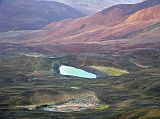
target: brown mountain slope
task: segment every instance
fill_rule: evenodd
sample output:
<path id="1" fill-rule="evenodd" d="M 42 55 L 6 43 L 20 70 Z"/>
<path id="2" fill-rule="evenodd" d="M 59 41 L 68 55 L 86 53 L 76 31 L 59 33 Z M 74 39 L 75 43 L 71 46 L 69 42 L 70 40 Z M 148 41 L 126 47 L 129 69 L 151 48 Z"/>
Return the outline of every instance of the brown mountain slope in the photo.
<path id="1" fill-rule="evenodd" d="M 125 12 L 130 6 L 132 10 L 132 5 L 126 5 L 126 8 L 122 6 L 120 10 L 119 6 L 115 8 L 108 12 L 103 13 L 104 11 L 97 14 L 88 18 L 88 17 L 72 21 L 66 21 L 59 23 L 55 23 L 48 25 L 46 29 L 52 30 L 53 27 L 53 31 L 54 32 L 49 33 L 51 34 L 46 40 L 45 38 L 45 42 L 48 40 L 52 42 L 64 43 L 67 42 L 81 42 L 79 41 L 88 42 L 110 40 L 117 38 L 117 34 L 118 36 L 123 35 L 127 33 L 139 30 L 156 23 L 160 22 L 160 13 L 157 11 L 160 10 L 160 4 L 158 4 L 158 5 L 146 8 L 129 15 Z M 54 39 L 52 40 L 51 41 L 53 35 Z M 59 40 L 60 37 L 63 40 Z M 55 27 L 59 26 L 58 27 L 58 28 Z"/>
<path id="2" fill-rule="evenodd" d="M 22 43 L 28 45 L 44 48 L 45 50 L 56 54 L 60 53 L 80 53 L 82 52 L 103 53 L 129 49 L 142 48 L 160 48 L 159 43 L 160 45 L 160 14 L 159 12 L 160 8 L 160 4 L 159 0 L 148 0 L 139 4 L 129 5 L 117 5 L 109 8 L 92 16 L 88 17 L 81 18 L 73 20 L 66 20 L 49 24 L 43 29 L 37 32 L 33 32 L 29 33 L 28 31 L 24 35 L 24 32 L 19 32 L 4 34 L 0 34 L 1 43 L 2 42 Z"/>

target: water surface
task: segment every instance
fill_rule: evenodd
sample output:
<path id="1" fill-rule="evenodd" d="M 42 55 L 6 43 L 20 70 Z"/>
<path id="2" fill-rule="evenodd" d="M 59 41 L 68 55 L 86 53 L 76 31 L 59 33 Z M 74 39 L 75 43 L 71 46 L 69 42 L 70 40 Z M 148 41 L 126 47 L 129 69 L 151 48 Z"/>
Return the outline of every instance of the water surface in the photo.
<path id="1" fill-rule="evenodd" d="M 62 66 L 59 67 L 60 73 L 61 75 L 74 76 L 84 78 L 96 78 L 96 75 L 94 74 L 81 69 L 75 68 L 76 67 L 62 65 Z"/>

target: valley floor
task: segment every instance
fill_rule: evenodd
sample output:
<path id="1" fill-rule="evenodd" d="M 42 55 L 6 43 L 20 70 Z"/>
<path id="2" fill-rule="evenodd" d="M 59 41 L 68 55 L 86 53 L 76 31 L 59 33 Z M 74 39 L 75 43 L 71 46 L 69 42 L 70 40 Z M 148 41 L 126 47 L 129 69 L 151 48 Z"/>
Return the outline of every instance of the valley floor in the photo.
<path id="1" fill-rule="evenodd" d="M 23 55 L 0 54 L 0 118 L 5 119 L 70 119 L 144 119 L 156 119 L 160 118 L 160 97 L 159 93 L 160 85 L 160 51 L 153 49 L 140 49 L 138 50 L 121 52 L 117 55 L 113 54 L 88 54 L 70 55 L 62 57 L 35 57 Z M 53 64 L 61 64 L 82 67 L 87 70 L 91 70 L 98 73 L 105 69 L 105 76 L 94 79 L 88 79 L 58 75 L 55 68 L 53 68 Z"/>

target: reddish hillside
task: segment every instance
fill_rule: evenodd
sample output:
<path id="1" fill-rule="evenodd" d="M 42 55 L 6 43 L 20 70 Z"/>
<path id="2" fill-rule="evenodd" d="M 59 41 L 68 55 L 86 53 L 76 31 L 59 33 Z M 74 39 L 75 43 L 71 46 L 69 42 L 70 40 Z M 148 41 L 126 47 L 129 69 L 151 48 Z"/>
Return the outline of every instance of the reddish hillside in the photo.
<path id="1" fill-rule="evenodd" d="M 138 48 L 160 48 L 159 43 L 160 45 L 160 39 L 159 41 L 160 33 L 160 4 L 159 0 L 148 0 L 139 4 L 129 5 L 117 5 L 109 8 L 92 16 L 77 19 L 73 20 L 66 20 L 49 24 L 42 30 L 35 33 L 20 33 L 16 33 L 19 35 L 16 35 L 0 34 L 1 41 L 7 41 L 15 43 L 24 43 L 28 45 L 36 45 L 36 47 L 41 47 L 51 52 L 55 53 L 75 53 L 84 52 L 103 53 L 115 51 L 131 49 Z M 22 40 L 17 40 L 17 38 L 20 39 Z"/>
<path id="2" fill-rule="evenodd" d="M 130 16 L 127 20 L 126 22 L 143 22 L 156 21 L 157 19 L 157 23 L 160 19 L 160 13 L 156 10 L 160 10 L 160 5 L 155 5 L 157 6 L 148 7 L 150 8 L 143 9 L 131 15 Z"/>
<path id="3" fill-rule="evenodd" d="M 141 3 L 133 5 L 117 5 L 109 8 L 90 17 L 80 18 L 80 19 L 64 21 L 50 24 L 44 29 L 49 31 L 49 35 L 48 33 L 46 38 L 45 36 L 44 42 L 42 41 L 44 44 L 45 42 L 56 43 L 79 42 L 94 42 L 103 41 L 122 38 L 121 36 L 122 36 L 131 32 L 134 32 L 145 28 L 156 23 L 160 22 L 160 14 L 158 10 L 160 10 L 160 6 L 159 1 L 155 2 L 153 0 L 151 4 L 149 0 L 148 1 Z M 143 4 L 145 7 L 144 9 L 142 6 Z M 149 4 L 150 3 L 150 7 L 148 6 Z"/>

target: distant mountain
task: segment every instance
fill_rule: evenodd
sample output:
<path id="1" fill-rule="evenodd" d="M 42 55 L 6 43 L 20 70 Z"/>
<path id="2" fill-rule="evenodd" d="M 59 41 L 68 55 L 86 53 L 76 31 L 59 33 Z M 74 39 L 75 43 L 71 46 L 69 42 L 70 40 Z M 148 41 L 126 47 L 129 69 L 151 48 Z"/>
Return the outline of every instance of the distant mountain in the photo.
<path id="1" fill-rule="evenodd" d="M 3 32 L 13 30 L 28 30 L 39 29 L 43 27 L 47 24 L 51 22 L 54 22 L 62 20 L 68 18 L 78 18 L 83 16 L 85 15 L 81 12 L 71 7 L 61 3 L 55 2 L 44 1 L 32 0 L 0 0 L 0 32 Z"/>
<path id="2" fill-rule="evenodd" d="M 49 1 L 57 1 L 63 3 L 64 3 L 73 7 L 81 11 L 86 14 L 94 14 L 107 8 L 114 5 L 119 4 L 130 4 L 137 3 L 145 0 L 46 0 Z"/>
<path id="3" fill-rule="evenodd" d="M 124 4 L 113 6 L 102 11 L 92 16 L 78 19 L 65 21 L 54 23 L 52 23 L 45 27 L 45 30 L 52 30 L 52 33 L 45 38 L 44 43 L 48 41 L 47 40 L 54 43 L 54 42 L 61 43 L 72 42 L 70 43 L 77 42 L 77 43 L 84 42 L 99 42 L 123 38 L 122 36 L 123 36 L 132 32 L 147 28 L 147 27 L 160 22 L 160 14 L 158 10 L 160 9 L 160 4 L 159 0 L 148 0 L 146 1 L 141 3 L 135 4 Z M 51 39 L 54 37 L 52 41 Z"/>
<path id="4" fill-rule="evenodd" d="M 60 21 L 61 22 L 55 22 L 48 25 L 44 28 L 38 31 L 20 31 L 4 33 L 0 34 L 0 42 L 17 43 L 15 44 L 21 43 L 27 45 L 33 45 L 41 48 L 46 50 L 44 51 L 50 52 L 54 54 L 77 53 L 103 53 L 114 52 L 124 50 L 140 48 L 156 48 L 160 49 L 160 39 L 159 41 L 160 33 L 160 1 L 158 0 L 148 0 L 142 3 L 134 4 L 123 4 L 110 7 L 94 15 L 80 18 L 76 19 Z"/>

